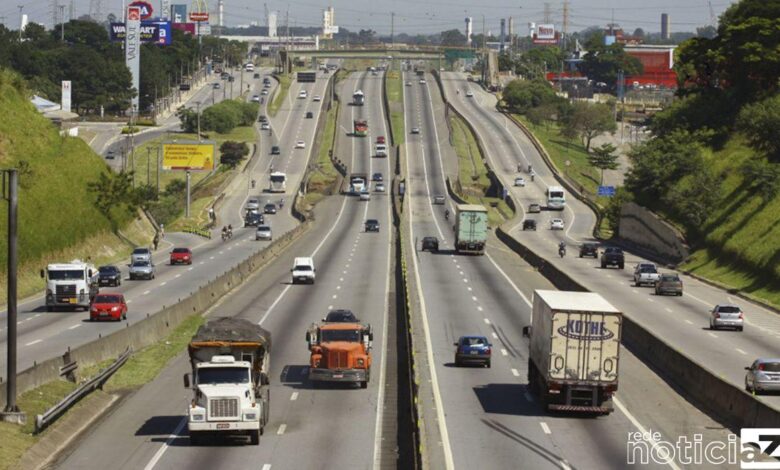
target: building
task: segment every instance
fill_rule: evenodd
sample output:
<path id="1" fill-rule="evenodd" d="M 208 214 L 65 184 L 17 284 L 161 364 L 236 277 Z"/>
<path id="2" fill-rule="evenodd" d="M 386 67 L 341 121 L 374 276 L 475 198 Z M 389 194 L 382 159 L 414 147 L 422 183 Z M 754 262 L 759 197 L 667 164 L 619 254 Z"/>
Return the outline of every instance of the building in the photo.
<path id="1" fill-rule="evenodd" d="M 268 37 L 274 38 L 277 37 L 277 23 L 278 13 L 275 11 L 268 13 L 267 18 Z"/>
<path id="2" fill-rule="evenodd" d="M 651 84 L 668 88 L 677 88 L 677 76 L 673 69 L 674 63 L 674 51 L 677 46 L 673 45 L 625 45 L 625 51 L 631 56 L 639 59 L 643 66 L 643 74 L 638 76 L 632 76 L 626 77 L 626 84 L 630 86 L 636 83 L 643 85 Z"/>
<path id="3" fill-rule="evenodd" d="M 670 19 L 669 14 L 665 13 L 661 13 L 661 35 L 662 39 L 668 40 L 671 36 L 670 25 Z"/>
<path id="4" fill-rule="evenodd" d="M 500 21 L 500 35 L 499 39 L 500 45 L 499 51 L 502 52 L 505 50 L 505 43 L 506 21 L 503 17 Z"/>
<path id="5" fill-rule="evenodd" d="M 322 39 L 332 39 L 334 34 L 338 34 L 338 26 L 335 25 L 335 15 L 334 8 L 331 6 L 323 10 L 322 31 Z"/>
<path id="6" fill-rule="evenodd" d="M 466 42 L 467 46 L 471 46 L 472 44 L 473 25 L 473 21 L 471 17 L 466 17 L 465 20 L 465 30 Z"/>

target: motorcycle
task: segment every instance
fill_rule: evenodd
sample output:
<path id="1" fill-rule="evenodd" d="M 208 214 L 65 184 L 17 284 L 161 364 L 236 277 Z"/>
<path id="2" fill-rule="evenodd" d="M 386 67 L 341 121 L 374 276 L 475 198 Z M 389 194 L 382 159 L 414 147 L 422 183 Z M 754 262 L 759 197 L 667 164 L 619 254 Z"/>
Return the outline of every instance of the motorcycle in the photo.
<path id="1" fill-rule="evenodd" d="M 445 220 L 448 220 L 449 218 L 449 214 L 450 214 L 448 210 L 446 210 L 444 214 Z"/>
<path id="2" fill-rule="evenodd" d="M 565 256 L 566 252 L 566 247 L 562 245 L 558 247 L 560 248 L 559 249 L 558 252 L 560 257 L 562 258 Z"/>

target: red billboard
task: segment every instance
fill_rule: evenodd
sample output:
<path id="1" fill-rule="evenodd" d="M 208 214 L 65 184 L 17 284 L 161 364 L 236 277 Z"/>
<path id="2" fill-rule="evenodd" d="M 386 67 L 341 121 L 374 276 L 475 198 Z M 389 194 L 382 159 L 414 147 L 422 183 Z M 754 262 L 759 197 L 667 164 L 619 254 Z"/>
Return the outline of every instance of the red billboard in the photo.
<path id="1" fill-rule="evenodd" d="M 144 20 L 151 18 L 153 14 L 153 9 L 152 4 L 147 1 L 143 0 L 138 0 L 129 4 L 129 7 L 134 7 L 140 10 L 141 19 Z"/>

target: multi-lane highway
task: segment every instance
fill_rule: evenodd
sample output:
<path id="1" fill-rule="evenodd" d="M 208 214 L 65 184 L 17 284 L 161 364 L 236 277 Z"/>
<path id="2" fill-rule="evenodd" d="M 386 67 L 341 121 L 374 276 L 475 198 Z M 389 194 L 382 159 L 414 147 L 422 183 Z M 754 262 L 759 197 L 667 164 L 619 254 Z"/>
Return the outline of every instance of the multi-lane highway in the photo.
<path id="1" fill-rule="evenodd" d="M 525 135 L 507 118 L 495 109 L 495 96 L 467 81 L 462 74 L 444 72 L 442 81 L 447 98 L 474 126 L 486 147 L 487 156 L 502 182 L 509 187 L 524 217 L 537 219 L 539 229 L 535 232 L 523 232 L 520 222 L 509 233 L 569 274 L 590 290 L 601 294 L 629 317 L 689 356 L 698 363 L 738 386 L 744 386 L 744 367 L 759 357 L 777 357 L 780 353 L 780 316 L 759 306 L 736 297 L 684 275 L 684 293 L 682 297 L 655 296 L 652 288 L 633 286 L 633 266 L 646 260 L 634 254 L 626 253 L 626 270 L 600 269 L 599 260 L 576 257 L 580 242 L 593 241 L 592 234 L 595 217 L 589 208 L 569 194 L 564 212 L 544 211 L 540 214 L 524 214 L 530 203 L 546 204 L 545 191 L 548 186 L 557 184 L 549 169 Z M 718 303 L 735 303 L 741 305 L 745 313 L 745 331 L 710 331 L 709 326 L 709 311 Z M 526 173 L 526 187 L 512 187 L 518 164 L 531 165 L 536 173 L 535 181 L 531 182 Z M 550 218 L 563 216 L 565 227 L 564 231 L 550 231 Z M 557 255 L 557 245 L 563 239 L 569 246 L 568 255 L 562 260 Z M 757 398 L 780 406 L 780 396 L 764 396 Z M 474 98 L 466 98 L 466 90 L 473 91 Z"/>
<path id="2" fill-rule="evenodd" d="M 133 323 L 188 295 L 270 243 L 256 240 L 253 228 L 243 228 L 243 210 L 246 199 L 251 196 L 275 202 L 282 198 L 292 202 L 312 151 L 311 144 L 323 102 L 295 99 L 301 84 L 295 82 L 290 89 L 290 95 L 271 124 L 276 137 L 269 140 L 281 142 L 282 155 L 271 156 L 267 131 L 263 131 L 257 142 L 258 151 L 245 173 L 235 179 L 217 209 L 218 224 L 236 226 L 233 239 L 222 242 L 216 228 L 214 238 L 209 240 L 186 234 L 167 234 L 161 245 L 163 249 L 154 256 L 157 270 L 156 279 L 149 281 L 130 281 L 125 278 L 121 287 L 103 290 L 123 292 L 129 303 L 128 323 Z M 38 297 L 19 305 L 18 330 L 19 370 L 23 370 L 37 362 L 63 354 L 66 350 L 96 339 L 99 334 L 105 335 L 125 327 L 124 323 L 93 323 L 88 321 L 88 312 L 46 312 L 43 297 Z M 262 190 L 267 187 L 269 169 L 271 165 L 288 173 L 287 194 L 265 195 Z M 169 246 L 188 246 L 194 250 L 193 266 L 171 266 L 167 264 Z M 267 216 L 276 237 L 290 230 L 297 222 L 287 209 L 275 215 Z M 323 75 L 315 84 L 305 84 L 311 95 L 324 93 L 329 75 Z M 308 142 L 307 149 L 293 149 L 293 144 L 297 140 Z M 5 348 L 6 330 L 4 326 L 0 331 L 0 347 Z M 312 111 L 315 119 L 302 119 L 306 111 Z M 4 354 L 0 359 L 0 366 L 4 371 L 6 358 Z M 0 311 L 0 323 L 5 323 L 6 313 Z M 258 182 L 255 189 L 251 190 L 251 178 Z"/>
<path id="3" fill-rule="evenodd" d="M 394 462 L 395 434 L 385 435 L 385 417 L 393 408 L 384 406 L 387 395 L 395 390 L 395 384 L 385 382 L 385 367 L 396 360 L 393 353 L 388 354 L 388 322 L 392 268 L 391 264 L 390 197 L 373 193 L 370 202 L 350 196 L 333 196 L 319 206 L 314 228 L 252 279 L 212 309 L 210 316 L 237 316 L 260 324 L 273 334 L 271 421 L 258 447 L 246 446 L 190 447 L 182 421 L 191 394 L 182 387 L 181 376 L 188 369 L 185 357 L 180 355 L 159 377 L 136 393 L 88 434 L 77 449 L 59 464 L 61 468 L 248 468 L 370 468 L 387 459 Z M 371 380 L 367 389 L 347 386 L 313 388 L 307 379 L 308 352 L 304 336 L 307 327 L 333 308 L 349 308 L 363 321 L 373 325 L 374 342 Z M 381 98 L 381 77 L 357 73 L 340 83 L 339 91 L 346 99 L 359 87 L 368 95 L 365 107 L 343 107 L 339 128 L 350 129 L 354 118 L 368 118 L 371 133 L 368 138 L 351 137 L 340 131 L 338 145 L 344 161 L 356 172 L 382 172 L 387 177 L 390 169 L 387 159 L 371 159 L 370 142 L 377 135 L 387 135 Z M 315 285 L 291 285 L 289 270 L 294 256 L 313 256 L 318 271 Z M 377 218 L 381 223 L 380 233 L 364 233 L 363 225 L 365 218 Z M 289 158 L 290 165 L 301 165 L 302 155 L 287 157 L 284 151 L 281 158 Z M 302 115 L 290 119 L 293 130 Z"/>

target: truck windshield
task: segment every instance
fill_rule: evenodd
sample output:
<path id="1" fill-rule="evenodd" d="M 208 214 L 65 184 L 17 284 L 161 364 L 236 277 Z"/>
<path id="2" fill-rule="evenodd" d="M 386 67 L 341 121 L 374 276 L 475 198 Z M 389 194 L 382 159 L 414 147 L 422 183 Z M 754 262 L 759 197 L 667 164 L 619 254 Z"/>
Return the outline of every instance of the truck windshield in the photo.
<path id="1" fill-rule="evenodd" d="M 361 334 L 360 330 L 321 330 L 321 342 L 345 341 L 346 342 L 360 342 Z"/>
<path id="2" fill-rule="evenodd" d="M 210 385 L 223 384 L 249 383 L 249 375 L 247 369 L 243 368 L 227 367 L 222 368 L 219 367 L 215 368 L 203 368 L 198 371 L 198 383 Z"/>
<path id="3" fill-rule="evenodd" d="M 79 280 L 84 278 L 84 274 L 82 270 L 48 270 L 48 278 L 51 280 Z"/>

